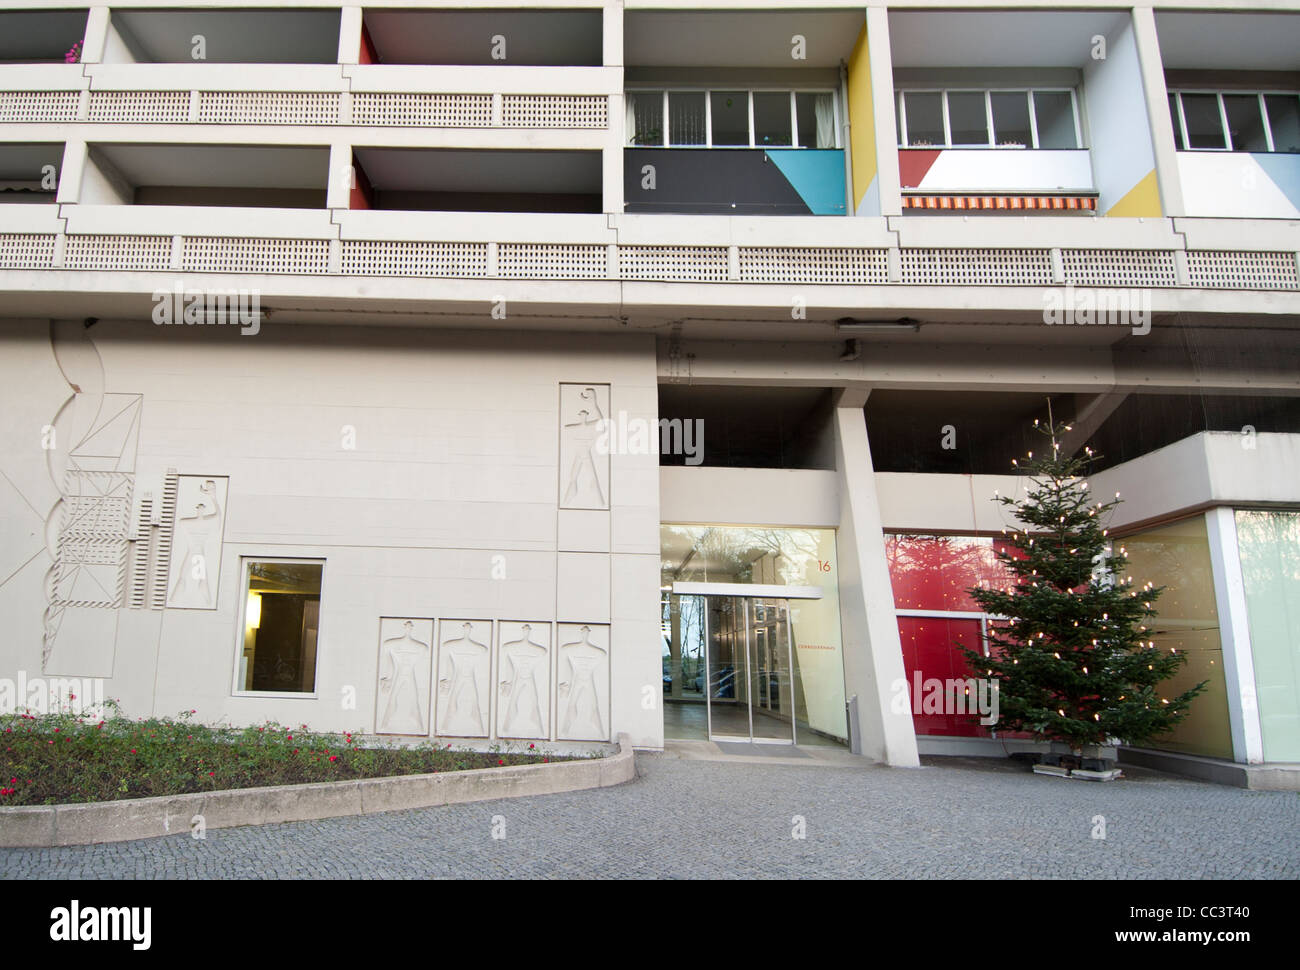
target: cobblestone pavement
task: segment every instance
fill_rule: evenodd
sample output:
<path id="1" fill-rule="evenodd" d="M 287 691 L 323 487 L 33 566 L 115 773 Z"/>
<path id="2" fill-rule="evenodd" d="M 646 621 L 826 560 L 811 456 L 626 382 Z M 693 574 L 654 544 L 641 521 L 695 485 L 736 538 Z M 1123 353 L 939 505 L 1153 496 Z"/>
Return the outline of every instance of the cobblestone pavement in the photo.
<path id="1" fill-rule="evenodd" d="M 208 831 L 206 842 L 185 835 L 92 847 L 0 850 L 0 875 L 7 878 L 582 877 L 783 877 L 1148 878 L 1297 878 L 1300 872 L 1300 794 L 1239 790 L 1135 770 L 1125 782 L 1101 784 L 1032 776 L 1016 766 L 949 759 L 917 769 L 719 762 L 640 754 L 638 779 L 616 788 L 321 821 Z M 796 815 L 806 819 L 806 838 L 792 838 Z M 1105 817 L 1105 839 L 1092 838 L 1098 814 Z M 504 827 L 504 838 L 493 839 L 494 815 Z"/>

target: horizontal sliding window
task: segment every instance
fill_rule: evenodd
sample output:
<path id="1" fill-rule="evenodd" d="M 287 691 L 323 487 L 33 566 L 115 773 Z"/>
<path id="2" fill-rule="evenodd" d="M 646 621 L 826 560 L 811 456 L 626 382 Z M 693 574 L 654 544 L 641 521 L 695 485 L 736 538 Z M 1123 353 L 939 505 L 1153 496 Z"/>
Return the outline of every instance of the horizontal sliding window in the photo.
<path id="1" fill-rule="evenodd" d="M 834 92 L 826 91 L 731 90 L 638 90 L 625 92 L 627 145 L 644 147 L 781 148 L 838 148 Z"/>
<path id="2" fill-rule="evenodd" d="M 1210 91 L 1173 91 L 1167 96 L 1177 149 L 1246 152 L 1300 152 L 1300 94 L 1288 92 Z"/>
<path id="3" fill-rule="evenodd" d="M 900 147 L 917 148 L 994 148 L 1079 149 L 1082 143 L 1075 97 L 1073 90 L 904 90 L 899 92 L 895 105 Z"/>

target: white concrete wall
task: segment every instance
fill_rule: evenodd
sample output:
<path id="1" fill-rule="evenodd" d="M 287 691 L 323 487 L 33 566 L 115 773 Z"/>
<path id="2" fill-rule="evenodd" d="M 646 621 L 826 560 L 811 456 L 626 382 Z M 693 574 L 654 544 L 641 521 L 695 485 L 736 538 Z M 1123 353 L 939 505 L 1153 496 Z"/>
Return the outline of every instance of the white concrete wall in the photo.
<path id="1" fill-rule="evenodd" d="M 651 339 L 514 335 L 507 354 L 498 339 L 410 330 L 293 327 L 242 337 L 235 327 L 169 327 L 105 321 L 93 327 L 89 372 L 101 367 L 103 391 L 143 395 L 135 474 L 135 508 L 146 490 L 159 499 L 166 472 L 230 477 L 216 610 L 118 610 L 105 642 L 76 647 L 72 655 L 106 658 L 112 670 L 107 689 L 135 715 L 197 709 L 200 719 L 248 723 L 268 718 L 326 729 L 372 730 L 380 616 L 611 623 L 611 730 L 628 732 L 638 746 L 662 745 L 662 712 L 641 707 L 644 685 L 660 695 L 658 467 L 656 455 L 611 455 L 611 506 L 574 525 L 558 507 L 559 383 L 566 381 L 609 383 L 611 409 L 653 421 L 658 417 L 654 357 Z M 0 332 L 5 443 L 0 492 L 0 544 L 14 552 L 0 564 L 0 611 L 9 634 L 0 643 L 0 668 L 41 672 L 45 523 L 57 495 L 46 471 L 40 436 L 71 392 L 55 364 L 47 328 L 6 324 Z M 315 697 L 291 699 L 232 696 L 242 600 L 242 556 L 325 559 Z M 356 689 L 356 710 L 341 705 L 348 687 Z M 343 447 L 347 425 L 355 430 L 355 450 Z"/>

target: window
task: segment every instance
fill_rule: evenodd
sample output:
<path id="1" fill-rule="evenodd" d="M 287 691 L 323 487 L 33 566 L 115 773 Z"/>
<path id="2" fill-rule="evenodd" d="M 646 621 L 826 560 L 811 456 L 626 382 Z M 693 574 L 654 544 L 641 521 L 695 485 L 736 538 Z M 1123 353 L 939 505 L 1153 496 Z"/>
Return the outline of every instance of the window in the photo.
<path id="1" fill-rule="evenodd" d="M 1174 91 L 1169 93 L 1169 106 L 1177 149 L 1248 152 L 1300 152 L 1300 94 L 1239 91 L 1212 92 L 1202 91 Z"/>
<path id="2" fill-rule="evenodd" d="M 1051 149 L 1078 149 L 1082 144 L 1074 91 L 1038 89 L 1005 91 L 963 90 L 905 90 L 898 93 L 896 116 L 901 147 L 965 148 L 986 147 Z"/>
<path id="3" fill-rule="evenodd" d="M 236 692 L 310 694 L 315 692 L 318 634 L 323 562 L 315 561 L 270 559 L 245 559 L 243 563 L 244 593 L 241 628 L 241 647 L 237 669 Z"/>
<path id="4" fill-rule="evenodd" d="M 833 91 L 671 90 L 638 90 L 626 92 L 627 145 L 644 147 L 779 148 L 804 148 L 833 149 L 838 147 L 835 101 Z"/>

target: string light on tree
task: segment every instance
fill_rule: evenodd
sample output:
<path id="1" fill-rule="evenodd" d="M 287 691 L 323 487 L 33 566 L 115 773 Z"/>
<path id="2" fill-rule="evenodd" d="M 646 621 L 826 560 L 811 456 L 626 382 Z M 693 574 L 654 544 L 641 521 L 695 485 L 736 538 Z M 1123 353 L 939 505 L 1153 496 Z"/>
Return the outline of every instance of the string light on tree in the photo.
<path id="1" fill-rule="evenodd" d="M 1187 663 L 1185 653 L 1157 651 L 1148 631 L 1162 589 L 1144 581 L 1138 592 L 1124 546 L 1110 542 L 1105 520 L 1122 497 L 1103 502 L 1092 497 L 1085 476 L 1096 455 L 1086 447 L 1081 458 L 1061 446 L 1068 425 L 1035 422 L 1052 446 L 1013 464 L 1027 483 L 1021 500 L 995 492 L 993 500 L 1011 510 L 1018 523 L 1003 529 L 996 555 L 1013 580 L 1004 588 L 974 587 L 966 591 L 984 613 L 1008 619 L 1006 623 L 990 624 L 985 637 L 987 653 L 960 646 L 972 670 L 986 669 L 999 681 L 1000 713 L 999 730 L 1030 732 L 1042 739 L 1064 742 L 1077 751 L 1084 745 L 1107 745 L 1113 738 L 1135 745 L 1163 733 L 1188 714 L 1192 699 L 1206 688 L 1203 683 L 1176 696 L 1161 698 L 1155 689 Z"/>

